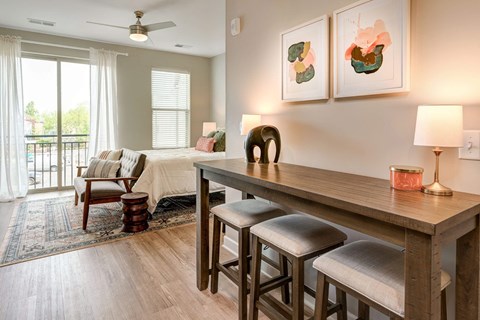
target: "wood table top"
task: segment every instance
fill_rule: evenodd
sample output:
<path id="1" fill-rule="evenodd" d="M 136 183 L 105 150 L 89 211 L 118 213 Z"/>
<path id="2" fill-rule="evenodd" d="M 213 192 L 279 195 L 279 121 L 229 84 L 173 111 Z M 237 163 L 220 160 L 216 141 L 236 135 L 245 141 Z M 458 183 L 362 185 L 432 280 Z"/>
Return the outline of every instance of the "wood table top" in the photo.
<path id="1" fill-rule="evenodd" d="M 236 179 L 287 194 L 306 199 L 396 225 L 432 235 L 439 234 L 471 218 L 480 213 L 480 195 L 471 194 L 460 192 L 454 192 L 452 196 L 438 196 L 425 194 L 419 191 L 404 191 L 392 189 L 388 180 L 315 168 L 285 163 L 269 164 L 248 163 L 243 159 L 224 159 L 208 161 L 196 162 L 194 166 L 205 171 Z"/>

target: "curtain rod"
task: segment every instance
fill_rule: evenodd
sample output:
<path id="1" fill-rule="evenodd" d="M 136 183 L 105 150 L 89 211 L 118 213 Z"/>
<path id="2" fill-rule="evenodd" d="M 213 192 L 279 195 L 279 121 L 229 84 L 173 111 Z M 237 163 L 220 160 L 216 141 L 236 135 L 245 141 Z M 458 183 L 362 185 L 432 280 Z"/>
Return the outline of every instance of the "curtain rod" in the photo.
<path id="1" fill-rule="evenodd" d="M 37 55 L 53 57 L 59 58 L 63 58 L 77 60 L 81 60 L 88 61 L 91 59 L 87 58 L 82 58 L 70 56 L 60 55 L 54 54 L 40 53 L 36 52 L 24 51 L 22 50 L 21 52 L 26 54 Z"/>
<path id="2" fill-rule="evenodd" d="M 87 48 L 72 46 L 62 45 L 50 43 L 34 41 L 27 40 L 23 40 L 22 38 L 21 42 L 23 43 L 34 44 L 39 45 L 56 47 L 61 48 L 72 49 L 76 50 L 89 51 L 89 49 Z M 128 56 L 128 53 L 116 52 L 118 55 L 127 56 Z"/>

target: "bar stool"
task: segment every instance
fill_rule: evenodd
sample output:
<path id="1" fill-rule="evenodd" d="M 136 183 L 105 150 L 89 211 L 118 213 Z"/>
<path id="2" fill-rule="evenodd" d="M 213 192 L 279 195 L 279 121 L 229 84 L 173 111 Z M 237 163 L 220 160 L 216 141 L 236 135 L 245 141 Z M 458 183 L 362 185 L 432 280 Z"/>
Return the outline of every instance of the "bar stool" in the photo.
<path id="1" fill-rule="evenodd" d="M 212 293 L 218 292 L 218 282 L 219 272 L 223 272 L 228 278 L 238 286 L 238 295 L 239 319 L 247 319 L 247 295 L 249 291 L 248 285 L 247 274 L 249 269 L 248 262 L 250 258 L 250 227 L 256 223 L 287 214 L 282 210 L 261 200 L 252 199 L 248 199 L 215 206 L 211 210 L 214 216 L 213 229 L 212 260 L 212 265 L 210 289 Z M 221 263 L 219 262 L 220 244 L 221 223 L 232 228 L 238 232 L 238 258 Z M 276 265 L 280 270 L 281 273 L 286 273 L 287 261 L 280 262 L 280 266 Z M 286 299 L 288 294 L 286 285 L 283 290 Z M 238 271 L 231 270 L 233 266 L 238 266 Z"/>
<path id="2" fill-rule="evenodd" d="M 346 234 L 333 227 L 314 218 L 301 214 L 293 214 L 268 220 L 253 226 L 250 230 L 253 238 L 252 258 L 253 262 L 252 271 L 249 320 L 258 320 L 258 309 L 262 310 L 269 318 L 291 318 L 295 320 L 303 319 L 304 313 L 304 291 L 315 297 L 314 291 L 304 285 L 304 262 L 309 259 L 341 246 L 347 238 Z M 262 244 L 268 246 L 292 262 L 292 275 L 286 277 L 281 275 L 275 279 L 270 280 L 271 284 L 267 285 L 260 285 L 259 280 L 260 273 Z M 292 282 L 292 308 L 288 308 L 277 300 L 264 294 L 288 282 Z M 346 309 L 342 309 L 345 293 L 337 294 L 337 302 L 341 302 L 329 311 L 332 315 L 336 311 L 338 319 L 346 319 Z"/>
<path id="3" fill-rule="evenodd" d="M 326 308 L 326 303 L 328 299 L 328 286 L 331 284 L 350 294 L 359 300 L 359 319 L 368 320 L 369 316 L 369 306 L 374 308 L 393 319 L 404 319 L 404 291 L 404 256 L 402 252 L 393 248 L 371 241 L 363 240 L 351 243 L 327 253 L 314 260 L 313 267 L 318 270 L 317 289 L 314 320 L 327 319 Z M 446 296 L 445 289 L 451 282 L 450 275 L 442 270 L 441 274 L 442 304 L 442 319 L 446 319 Z"/>

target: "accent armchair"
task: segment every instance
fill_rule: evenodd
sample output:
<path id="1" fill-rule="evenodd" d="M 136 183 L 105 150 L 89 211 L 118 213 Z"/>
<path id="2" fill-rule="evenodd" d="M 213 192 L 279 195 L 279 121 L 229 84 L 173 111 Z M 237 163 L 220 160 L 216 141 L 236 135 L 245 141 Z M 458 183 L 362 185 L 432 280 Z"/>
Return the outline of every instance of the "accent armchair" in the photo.
<path id="1" fill-rule="evenodd" d="M 114 202 L 120 202 L 122 194 L 129 193 L 135 182 L 143 171 L 146 155 L 141 153 L 124 148 L 120 160 L 120 169 L 118 170 L 117 177 L 111 178 L 85 178 L 81 176 L 82 170 L 88 166 L 78 166 L 77 176 L 74 180 L 75 196 L 75 205 L 78 205 L 78 199 L 84 203 L 83 214 L 83 230 L 86 230 L 89 213 L 89 205 L 96 204 Z"/>

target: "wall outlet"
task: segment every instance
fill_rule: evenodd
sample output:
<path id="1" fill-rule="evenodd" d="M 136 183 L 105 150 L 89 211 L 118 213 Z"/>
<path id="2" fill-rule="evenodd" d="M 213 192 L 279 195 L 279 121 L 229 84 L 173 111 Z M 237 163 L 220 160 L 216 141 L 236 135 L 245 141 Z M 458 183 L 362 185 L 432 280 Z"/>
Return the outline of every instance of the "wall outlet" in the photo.
<path id="1" fill-rule="evenodd" d="M 463 130 L 463 147 L 459 149 L 459 158 L 469 160 L 480 160 L 480 130 Z"/>

